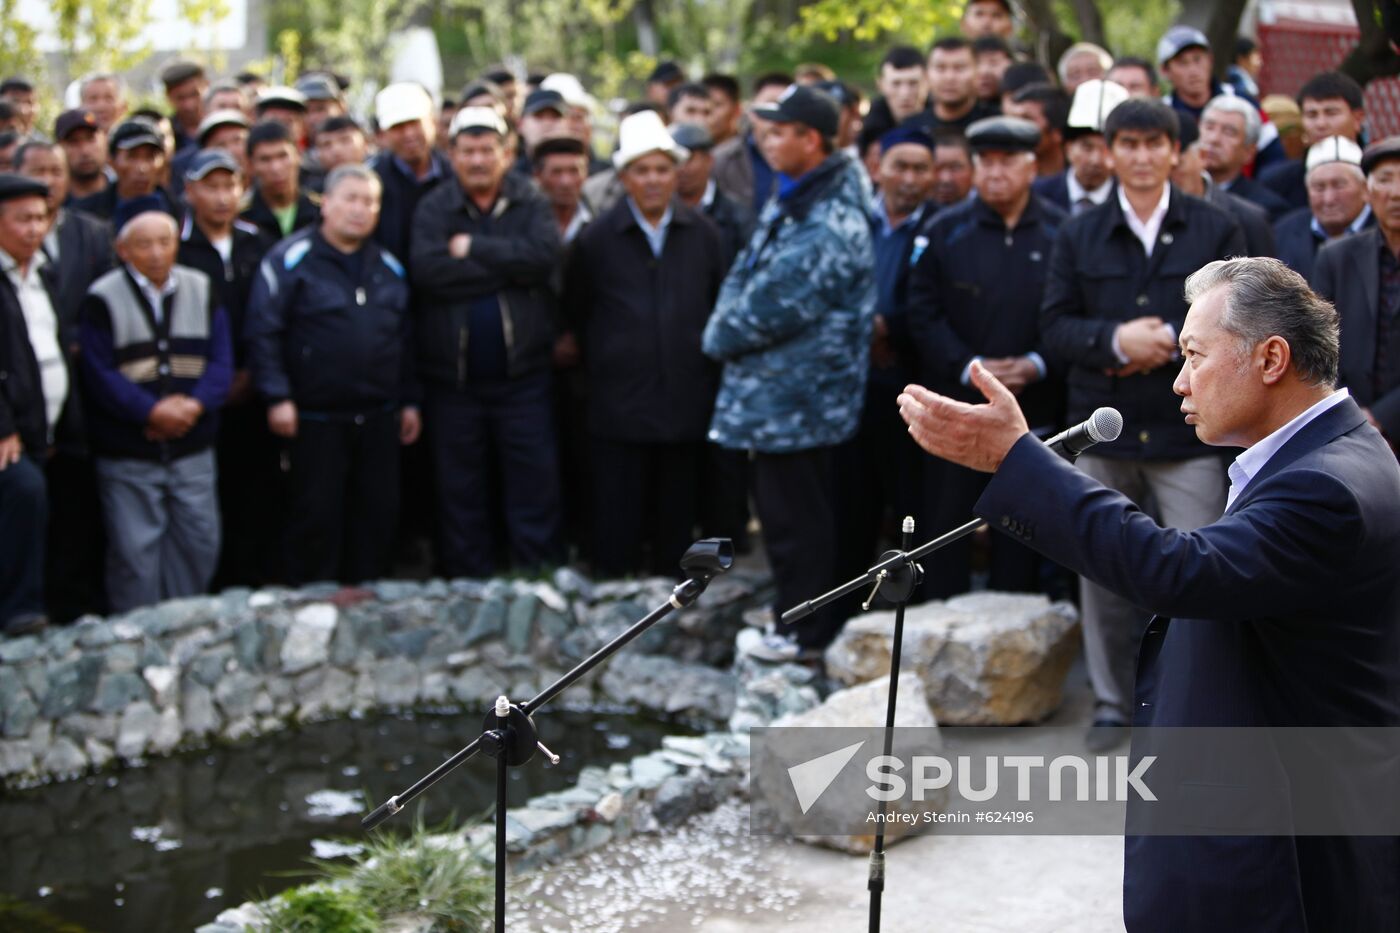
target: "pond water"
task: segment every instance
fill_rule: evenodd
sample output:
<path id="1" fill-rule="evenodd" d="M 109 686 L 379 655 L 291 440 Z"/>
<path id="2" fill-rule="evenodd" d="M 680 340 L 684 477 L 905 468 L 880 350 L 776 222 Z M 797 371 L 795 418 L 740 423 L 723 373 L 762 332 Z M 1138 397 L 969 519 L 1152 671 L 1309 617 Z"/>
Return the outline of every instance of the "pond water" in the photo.
<path id="1" fill-rule="evenodd" d="M 229 907 L 309 880 L 284 874 L 304 871 L 313 853 L 331 857 L 334 842 L 359 837 L 361 815 L 410 785 L 481 732 L 482 714 L 474 712 L 338 721 L 308 725 L 240 745 L 190 753 L 91 778 L 0 795 L 0 930 L 135 933 L 189 932 Z M 545 710 L 537 719 L 542 741 L 563 759 L 551 768 L 541 756 L 510 772 L 509 803 L 520 807 L 529 797 L 569 786 L 584 766 L 623 761 L 658 747 L 663 735 L 689 731 L 683 726 L 610 711 Z M 418 809 L 429 825 L 484 816 L 494 803 L 495 761 L 482 756 L 468 760 L 384 827 L 406 834 Z M 31 912 L 35 908 L 49 915 L 49 927 Z"/>

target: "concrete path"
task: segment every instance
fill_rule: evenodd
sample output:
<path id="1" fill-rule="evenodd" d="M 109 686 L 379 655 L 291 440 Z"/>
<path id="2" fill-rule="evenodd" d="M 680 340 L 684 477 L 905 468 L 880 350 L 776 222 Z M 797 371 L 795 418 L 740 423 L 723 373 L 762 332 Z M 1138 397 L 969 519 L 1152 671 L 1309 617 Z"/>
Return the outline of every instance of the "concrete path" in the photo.
<path id="1" fill-rule="evenodd" d="M 532 875 L 512 887 L 509 929 L 545 933 L 611 933 L 615 931 L 733 933 L 774 929 L 839 933 L 868 929 L 867 859 L 777 838 L 748 835 L 747 805 L 731 804 L 689 822 L 677 832 L 640 837 Z M 891 847 L 881 930 L 900 933 L 1122 933 L 1121 916 L 1122 836 L 944 836 L 918 836 Z M 1091 702 L 1081 665 L 1069 673 L 1065 704 L 1051 722 L 1088 725 Z"/>

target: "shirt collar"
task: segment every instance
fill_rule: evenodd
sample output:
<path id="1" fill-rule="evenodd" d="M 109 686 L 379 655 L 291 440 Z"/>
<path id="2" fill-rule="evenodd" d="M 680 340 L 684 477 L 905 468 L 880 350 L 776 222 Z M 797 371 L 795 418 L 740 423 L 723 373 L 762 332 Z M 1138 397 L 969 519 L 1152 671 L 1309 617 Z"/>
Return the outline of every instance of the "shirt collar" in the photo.
<path id="1" fill-rule="evenodd" d="M 1363 209 L 1354 220 L 1346 229 L 1346 234 L 1356 233 L 1364 228 L 1371 215 L 1371 209 L 1369 204 L 1364 204 Z M 1310 218 L 1310 227 L 1313 234 L 1317 239 L 1325 241 L 1330 238 L 1314 214 Z"/>
<path id="2" fill-rule="evenodd" d="M 27 274 L 21 278 L 19 270 L 19 263 L 6 251 L 0 248 L 0 268 L 15 281 L 22 281 L 34 276 L 46 262 L 47 258 L 42 249 L 36 251 L 29 264 Z"/>
<path id="3" fill-rule="evenodd" d="M 900 230 L 918 223 L 922 218 L 926 204 L 921 204 L 897 226 L 891 225 L 884 195 L 876 194 L 872 199 L 871 213 L 878 226 L 881 236 L 887 237 Z"/>
<path id="4" fill-rule="evenodd" d="M 700 200 L 699 205 L 702 210 L 708 210 L 714 202 L 717 192 L 717 185 L 713 178 L 707 179 L 707 185 L 705 191 Z"/>
<path id="5" fill-rule="evenodd" d="M 430 152 L 429 161 L 429 169 L 426 175 L 420 178 L 412 167 L 396 155 L 392 155 L 392 161 L 397 170 L 408 178 L 420 183 L 429 181 L 440 177 L 441 172 L 438 160 Z"/>
<path id="6" fill-rule="evenodd" d="M 1102 205 L 1112 193 L 1113 177 L 1111 176 L 1097 188 L 1091 190 L 1084 188 L 1075 176 L 1072 168 L 1066 170 L 1066 174 L 1069 202 L 1072 207 L 1084 198 L 1088 198 L 1094 205 Z"/>
<path id="7" fill-rule="evenodd" d="M 654 255 L 659 256 L 662 250 L 667 232 L 674 216 L 674 204 L 669 204 L 659 223 L 654 227 L 648 223 L 630 196 L 624 199 L 635 221 L 648 240 Z"/>
<path id="8" fill-rule="evenodd" d="M 154 284 L 130 264 L 126 264 L 126 269 L 141 290 L 146 293 L 159 294 L 162 298 L 173 294 L 176 289 L 176 278 L 172 270 L 163 287 L 158 290 Z"/>
<path id="9" fill-rule="evenodd" d="M 1341 388 L 1303 412 L 1275 431 L 1240 454 L 1230 466 L 1228 470 L 1231 485 L 1227 501 L 1227 510 L 1275 454 L 1307 425 L 1349 397 L 1347 388 Z"/>
<path id="10" fill-rule="evenodd" d="M 1163 185 L 1163 192 L 1148 221 L 1148 225 L 1155 223 L 1160 224 L 1167 212 L 1170 204 L 1171 185 L 1168 183 Z M 1137 217 L 1126 195 L 1125 189 L 1121 185 L 1117 191 L 1118 202 L 1126 219 L 1132 222 L 1137 221 Z"/>

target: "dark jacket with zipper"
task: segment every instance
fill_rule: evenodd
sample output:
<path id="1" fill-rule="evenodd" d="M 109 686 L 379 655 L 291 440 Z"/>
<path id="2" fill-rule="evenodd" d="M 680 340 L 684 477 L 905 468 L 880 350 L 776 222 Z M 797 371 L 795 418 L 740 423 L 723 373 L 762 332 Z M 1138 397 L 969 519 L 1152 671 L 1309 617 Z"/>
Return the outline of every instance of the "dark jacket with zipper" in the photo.
<path id="1" fill-rule="evenodd" d="M 409 291 L 402 264 L 371 239 L 362 246 L 356 261 L 348 261 L 319 234 L 319 226 L 292 235 L 273 248 L 263 261 L 249 299 L 247 331 L 250 364 L 256 389 L 270 405 L 290 399 L 306 412 L 356 414 L 416 403 L 417 395 L 412 374 Z M 352 278 L 346 264 L 359 273 Z"/>
<path id="2" fill-rule="evenodd" d="M 189 214 L 183 223 L 177 261 L 182 265 L 202 271 L 210 278 L 218 303 L 228 316 L 236 368 L 242 369 L 247 367 L 246 333 L 246 311 L 250 292 L 261 262 L 275 242 L 265 231 L 246 220 L 234 220 L 231 253 L 228 263 Z"/>
<path id="3" fill-rule="evenodd" d="M 417 206 L 429 191 L 452 179 L 453 171 L 449 159 L 435 148 L 431 152 L 433 171 L 427 179 L 421 180 L 410 176 L 399 165 L 392 151 L 381 151 L 369 164 L 380 178 L 382 185 L 380 214 L 374 237 L 380 246 L 405 262 L 410 258 L 411 240 L 414 235 L 413 220 Z"/>
<path id="4" fill-rule="evenodd" d="M 973 358 L 1017 357 L 1034 352 L 1047 357 L 1040 329 L 1039 310 L 1055 238 L 1067 216 L 1052 203 L 1032 196 L 1014 229 L 1008 230 L 1002 217 L 979 198 L 940 212 L 921 232 L 926 241 L 908 280 L 907 327 L 919 358 L 919 376 L 943 393 L 970 403 L 983 400 L 978 390 L 960 381 Z M 1032 427 L 1057 424 L 1062 415 L 1064 387 L 1061 373 L 1050 370 L 1045 378 L 1028 385 L 1018 400 Z"/>
<path id="5" fill-rule="evenodd" d="M 425 383 L 464 390 L 472 379 L 468 364 L 472 305 L 481 298 L 494 298 L 499 305 L 506 354 L 505 372 L 512 379 L 544 370 L 550 365 L 553 336 L 552 318 L 555 299 L 549 283 L 561 250 L 557 227 L 547 201 L 526 180 L 507 175 L 489 215 L 481 211 L 454 178 L 445 180 L 422 198 L 415 213 L 410 267 L 415 293 L 418 374 Z M 449 255 L 449 240 L 462 232 L 471 236 L 470 253 L 460 260 Z"/>
<path id="6" fill-rule="evenodd" d="M 1188 307 L 1184 297 L 1184 279 L 1211 261 L 1245 254 L 1245 238 L 1233 216 L 1172 186 L 1168 207 L 1150 258 L 1129 226 L 1117 197 L 1065 222 L 1055 241 L 1041 309 L 1041 332 L 1050 365 L 1065 367 L 1068 384 L 1067 424 L 1086 420 L 1098 406 L 1111 406 L 1122 412 L 1125 428 L 1118 441 L 1095 448 L 1094 455 L 1123 460 L 1173 461 L 1210 454 L 1182 418 L 1172 386 L 1179 368 L 1172 362 L 1152 372 L 1121 377 L 1110 374 L 1123 366 L 1112 348 L 1117 326 L 1140 317 L 1157 316 L 1180 333 Z"/>
<path id="7" fill-rule="evenodd" d="M 701 212 L 676 202 L 661 256 L 655 257 L 625 198 L 587 227 L 573 245 L 565 281 L 565 312 L 575 331 L 581 334 L 589 391 L 589 430 L 596 436 L 636 442 L 703 442 L 712 411 L 720 370 L 701 351 L 701 337 L 728 267 L 721 231 Z"/>
<path id="8" fill-rule="evenodd" d="M 275 242 L 284 238 L 275 214 L 257 188 L 251 188 L 245 196 L 240 212 L 240 218 L 259 227 Z M 294 233 L 317 223 L 320 218 L 320 195 L 303 188 L 298 193 L 292 231 Z"/>

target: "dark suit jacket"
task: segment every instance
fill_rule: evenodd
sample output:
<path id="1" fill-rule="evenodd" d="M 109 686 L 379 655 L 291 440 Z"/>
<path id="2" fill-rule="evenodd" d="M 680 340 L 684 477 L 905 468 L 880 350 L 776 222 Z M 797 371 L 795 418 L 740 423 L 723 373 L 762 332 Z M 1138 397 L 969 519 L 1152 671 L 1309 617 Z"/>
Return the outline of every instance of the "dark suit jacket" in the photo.
<path id="1" fill-rule="evenodd" d="M 656 257 L 625 199 L 585 228 L 574 243 L 565 277 L 563 309 L 573 328 L 580 336 L 589 389 L 589 431 L 595 436 L 636 443 L 700 441 L 704 438 L 712 415 L 719 368 L 701 352 L 701 338 L 729 266 L 721 231 L 700 211 L 677 202 L 660 258 Z"/>
<path id="2" fill-rule="evenodd" d="M 1071 210 L 1067 180 L 1067 173 L 1072 170 L 1068 168 L 1064 171 L 1052 176 L 1037 178 L 1032 184 L 1032 193 L 1036 196 L 1050 202 L 1068 214 Z"/>
<path id="3" fill-rule="evenodd" d="M 62 223 L 58 229 L 59 257 L 56 264 L 58 271 L 56 286 L 58 304 L 54 307 L 64 324 L 76 333 L 79 311 L 90 285 L 113 267 L 115 260 L 112 242 L 113 233 L 108 223 L 77 210 L 69 209 L 64 212 Z"/>
<path id="4" fill-rule="evenodd" d="M 1039 552 L 1155 614 L 1140 645 L 1132 753 L 1162 734 L 1142 727 L 1254 727 L 1339 726 L 1396 727 L 1400 720 L 1400 495 L 1400 466 L 1353 401 L 1347 399 L 1310 422 L 1272 456 L 1220 521 L 1192 532 L 1161 528 L 1124 497 L 1069 466 L 1031 436 L 1016 443 L 975 508 L 977 514 Z M 1393 837 L 1129 835 L 1125 849 L 1124 906 L 1128 931 L 1375 931 L 1400 929 L 1400 842 Z M 1211 772 L 1214 761 L 1192 760 L 1180 785 L 1218 807 L 1222 800 L 1247 801 L 1281 786 L 1284 808 L 1306 806 L 1283 785 L 1234 787 L 1190 774 Z M 1128 822 L 1149 806 L 1129 796 Z"/>
<path id="5" fill-rule="evenodd" d="M 1317 253 L 1324 243 L 1312 231 L 1313 214 L 1307 206 L 1289 213 L 1275 223 L 1274 230 L 1277 247 L 1277 257 L 1312 283 Z M 1374 213 L 1369 212 L 1362 229 L 1369 229 L 1375 225 Z"/>
<path id="6" fill-rule="evenodd" d="M 1254 179 L 1241 175 L 1228 188 L 1229 193 L 1262 207 L 1269 213 L 1271 219 L 1276 220 L 1291 209 L 1291 205 L 1277 194 Z"/>
<path id="7" fill-rule="evenodd" d="M 1206 191 L 1205 199 L 1235 217 L 1244 233 L 1247 255 L 1253 257 L 1275 257 L 1276 245 L 1269 213 L 1263 208 L 1241 197 L 1213 185 Z"/>
<path id="8" fill-rule="evenodd" d="M 1310 284 L 1316 292 L 1336 304 L 1341 324 L 1340 384 L 1348 387 L 1358 404 L 1371 410 L 1388 437 L 1400 440 L 1400 385 L 1391 385 L 1378 394 L 1373 384 L 1376 350 L 1376 326 L 1380 300 L 1380 253 L 1382 238 L 1377 227 L 1326 244 L 1318 251 Z M 1399 372 L 1400 360 L 1391 360 L 1392 372 Z"/>
<path id="9" fill-rule="evenodd" d="M 0 439 L 18 433 L 25 450 L 40 465 L 47 456 L 49 427 L 40 370 L 29 339 L 28 329 L 18 295 L 9 277 L 0 272 Z M 77 345 L 76 322 L 68 323 L 59 315 L 57 337 L 69 371 L 68 395 L 57 424 L 53 426 L 54 446 L 79 455 L 85 451 L 80 390 L 77 375 Z M 57 314 L 59 303 L 55 269 L 47 264 L 39 270 L 39 277 Z"/>

